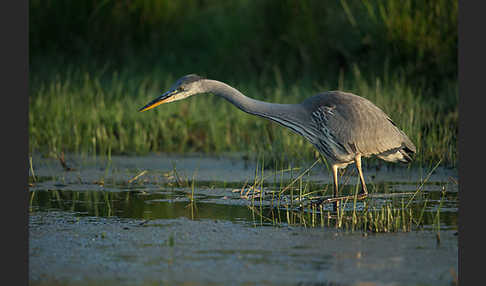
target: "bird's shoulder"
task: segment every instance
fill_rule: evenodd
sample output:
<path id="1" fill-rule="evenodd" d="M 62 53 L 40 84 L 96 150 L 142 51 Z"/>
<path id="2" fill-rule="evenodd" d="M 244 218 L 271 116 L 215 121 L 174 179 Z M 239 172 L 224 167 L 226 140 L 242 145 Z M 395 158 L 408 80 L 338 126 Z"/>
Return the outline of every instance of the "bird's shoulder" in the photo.
<path id="1" fill-rule="evenodd" d="M 321 108 L 340 108 L 342 109 L 371 104 L 368 100 L 360 96 L 356 95 L 352 93 L 340 91 L 329 91 L 325 92 L 322 92 L 308 98 L 301 103 L 311 110 L 315 110 Z"/>
<path id="2" fill-rule="evenodd" d="M 306 99 L 302 104 L 312 116 L 314 120 L 319 122 L 331 120 L 347 120 L 345 121 L 361 120 L 365 113 L 371 112 L 375 114 L 382 112 L 375 105 L 365 98 L 359 96 L 351 93 L 340 91 L 329 91 L 320 93 Z"/>

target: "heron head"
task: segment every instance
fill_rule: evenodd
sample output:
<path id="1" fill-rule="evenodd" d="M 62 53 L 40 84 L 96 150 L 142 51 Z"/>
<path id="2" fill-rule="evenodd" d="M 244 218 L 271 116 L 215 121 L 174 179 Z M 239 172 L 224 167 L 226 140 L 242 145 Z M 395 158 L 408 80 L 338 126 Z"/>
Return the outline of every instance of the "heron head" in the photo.
<path id="1" fill-rule="evenodd" d="M 190 96 L 203 92 L 201 81 L 203 78 L 195 74 L 189 74 L 177 80 L 173 86 L 166 92 L 160 96 L 153 100 L 143 107 L 139 109 L 139 113 L 153 108 L 157 106 L 162 104 L 171 102 L 181 100 Z"/>

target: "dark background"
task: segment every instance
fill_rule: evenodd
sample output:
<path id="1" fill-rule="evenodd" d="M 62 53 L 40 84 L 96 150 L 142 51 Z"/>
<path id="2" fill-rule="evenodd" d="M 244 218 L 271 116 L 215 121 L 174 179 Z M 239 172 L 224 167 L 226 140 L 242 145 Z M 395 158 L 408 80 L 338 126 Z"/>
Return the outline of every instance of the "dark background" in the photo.
<path id="1" fill-rule="evenodd" d="M 411 0 L 369 1 L 328 1 L 264 0 L 258 1 L 236 0 L 223 1 L 211 0 L 172 1 L 166 0 L 93 0 L 89 1 L 33 0 L 29 2 L 29 49 L 31 73 L 48 77 L 72 65 L 81 65 L 87 68 L 114 70 L 129 66 L 132 70 L 141 73 L 156 66 L 176 74 L 185 75 L 188 70 L 225 81 L 264 80 L 272 78 L 277 67 L 284 81 L 304 79 L 332 82 L 338 80 L 339 74 L 347 74 L 355 64 L 369 79 L 396 74 L 406 79 L 409 83 L 428 91 L 425 96 L 441 96 L 441 89 L 448 87 L 444 82 L 457 81 L 457 1 L 451 0 L 415 1 Z"/>

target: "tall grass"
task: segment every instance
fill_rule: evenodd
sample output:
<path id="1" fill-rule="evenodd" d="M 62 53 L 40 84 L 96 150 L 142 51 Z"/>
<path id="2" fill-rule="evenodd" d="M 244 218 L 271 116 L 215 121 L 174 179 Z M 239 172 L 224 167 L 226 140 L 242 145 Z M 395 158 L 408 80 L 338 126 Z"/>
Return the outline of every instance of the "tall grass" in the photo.
<path id="1" fill-rule="evenodd" d="M 317 154 L 313 146 L 300 136 L 273 122 L 244 113 L 225 101 L 211 95 L 200 95 L 180 102 L 168 104 L 144 113 L 136 112 L 139 108 L 168 88 L 176 78 L 170 74 L 149 73 L 147 77 L 131 76 L 130 72 L 116 72 L 109 76 L 98 73 L 83 73 L 75 71 L 58 77 L 52 82 L 37 81 L 34 76 L 29 107 L 29 144 L 31 152 L 70 152 L 96 154 L 145 154 L 149 152 L 202 152 L 206 153 L 241 152 L 253 157 L 266 152 L 269 163 L 274 159 L 286 161 L 292 158 L 299 160 L 307 160 L 315 158 Z M 442 109 L 442 104 L 426 98 L 398 78 L 376 79 L 372 81 L 365 80 L 356 67 L 354 73 L 340 80 L 340 89 L 353 92 L 369 99 L 382 108 L 407 133 L 418 148 L 417 161 L 423 163 L 441 160 L 454 166 L 456 157 L 457 109 L 447 112 Z M 248 96 L 278 103 L 297 103 L 318 92 L 333 89 L 328 83 L 320 84 L 307 82 L 285 83 L 276 76 L 274 82 L 264 86 L 254 83 L 231 83 Z M 456 95 L 456 85 L 447 96 L 453 100 Z"/>
<path id="2" fill-rule="evenodd" d="M 358 200 L 359 184 L 341 187 L 341 195 L 347 196 L 341 200 L 340 206 L 334 211 L 331 204 L 315 204 L 315 199 L 319 198 L 328 191 L 320 186 L 316 187 L 302 179 L 308 172 L 320 160 L 316 160 L 314 165 L 303 171 L 299 171 L 299 175 L 287 182 L 283 182 L 280 176 L 280 187 L 277 183 L 279 173 L 287 172 L 291 170 L 273 170 L 274 181 L 273 185 L 268 179 L 269 175 L 265 175 L 257 164 L 254 182 L 247 190 L 245 196 L 240 197 L 248 200 L 248 207 L 252 213 L 254 225 L 291 225 L 307 227 L 331 227 L 349 231 L 382 232 L 408 232 L 412 230 L 427 229 L 435 231 L 440 244 L 440 233 L 441 225 L 457 227 L 456 214 L 447 213 L 442 214 L 449 218 L 441 220 L 441 211 L 447 196 L 444 184 L 440 193 L 424 192 L 422 187 L 428 183 L 430 177 L 440 163 L 431 169 L 426 178 L 420 181 L 420 185 L 415 192 L 393 192 L 388 183 L 370 184 L 369 196 L 362 200 Z M 349 174 L 340 178 L 345 182 L 349 179 Z"/>
<path id="3" fill-rule="evenodd" d="M 124 153 L 141 154 L 149 152 L 245 152 L 252 155 L 264 152 L 269 160 L 310 159 L 316 156 L 315 150 L 304 139 L 273 123 L 245 114 L 219 99 L 202 96 L 164 106 L 142 114 L 135 112 L 138 108 L 170 86 L 175 79 L 185 74 L 196 73 L 232 84 L 248 96 L 272 102 L 295 103 L 320 91 L 340 89 L 353 92 L 370 99 L 387 112 L 418 146 L 418 163 L 434 162 L 442 159 L 447 164 L 455 165 L 458 115 L 457 62 L 457 0 L 356 1 L 296 1 L 196 0 L 184 1 L 152 0 L 119 1 L 111 0 L 73 1 L 53 0 L 49 1 L 31 0 L 29 4 L 30 84 L 29 125 L 29 150 L 55 153 L 62 151 L 117 154 Z"/>

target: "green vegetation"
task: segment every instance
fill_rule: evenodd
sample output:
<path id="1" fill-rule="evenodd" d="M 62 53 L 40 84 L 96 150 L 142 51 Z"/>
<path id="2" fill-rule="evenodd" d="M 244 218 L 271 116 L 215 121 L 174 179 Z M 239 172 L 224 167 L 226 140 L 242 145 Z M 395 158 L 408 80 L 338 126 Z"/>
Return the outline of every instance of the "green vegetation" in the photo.
<path id="1" fill-rule="evenodd" d="M 448 0 L 422 1 L 242 1 L 81 1 L 71 2 L 55 1 L 29 1 L 30 66 L 29 141 L 30 151 L 57 154 L 62 151 L 95 154 L 145 154 L 149 152 L 202 152 L 207 153 L 240 152 L 253 157 L 266 153 L 267 161 L 310 160 L 316 157 L 315 149 L 301 137 L 271 122 L 243 113 L 224 101 L 212 96 L 201 96 L 160 107 L 150 112 L 138 113 L 137 109 L 169 87 L 175 79 L 185 74 L 194 73 L 227 82 L 251 97 L 273 102 L 296 103 L 320 91 L 342 89 L 368 98 L 389 113 L 392 118 L 411 138 L 418 148 L 417 163 L 430 165 L 441 159 L 447 165 L 455 166 L 458 112 L 457 61 L 457 1 Z"/>
<path id="2" fill-rule="evenodd" d="M 318 161 L 304 171 L 298 168 L 278 169 L 265 172 L 263 159 L 255 169 L 255 175 L 251 182 L 240 182 L 228 183 L 221 181 L 195 181 L 195 173 L 188 177 L 179 174 L 175 167 L 171 171 L 164 173 L 162 181 L 150 179 L 141 179 L 148 171 L 143 171 L 129 179 L 116 180 L 113 172 L 108 176 L 99 171 L 100 178 L 93 182 L 81 178 L 79 183 L 85 186 L 85 190 L 70 190 L 63 177 L 47 178 L 39 178 L 39 181 L 50 180 L 60 189 L 36 190 L 30 192 L 29 211 L 34 212 L 39 210 L 60 209 L 85 215 L 107 217 L 115 216 L 142 219 L 146 220 L 184 216 L 191 219 L 201 219 L 205 218 L 231 220 L 242 219 L 255 225 L 319 227 L 342 229 L 346 231 L 379 232 L 405 232 L 422 229 L 435 230 L 439 243 L 441 227 L 457 229 L 457 212 L 441 211 L 445 208 L 457 208 L 457 192 L 446 192 L 447 183 L 432 183 L 428 181 L 438 164 L 419 182 L 400 183 L 386 182 L 368 184 L 370 196 L 362 201 L 355 198 L 361 185 L 351 183 L 357 178 L 349 171 L 340 178 L 341 186 L 340 193 L 351 197 L 343 200 L 337 212 L 331 210 L 332 204 L 314 205 L 313 201 L 324 196 L 331 196 L 332 184 L 324 185 L 309 181 L 305 177 Z M 406 184 L 417 184 L 416 191 L 396 192 Z M 440 185 L 440 191 L 424 191 L 424 186 Z M 224 190 L 217 195 L 206 195 L 204 189 L 209 190 L 217 189 Z M 284 174 L 291 174 L 290 178 L 283 179 Z"/>
<path id="3" fill-rule="evenodd" d="M 246 114 L 225 101 L 215 97 L 202 95 L 185 101 L 164 105 L 150 112 L 138 113 L 137 109 L 156 96 L 160 87 L 166 88 L 175 80 L 173 76 L 162 77 L 166 81 L 149 83 L 144 79 L 131 78 L 129 74 L 114 74 L 112 79 L 102 82 L 100 76 L 87 74 L 82 75 L 70 75 L 63 79 L 58 79 L 46 85 L 40 85 L 31 98 L 29 113 L 30 152 L 40 151 L 57 153 L 64 151 L 109 154 L 123 153 L 140 154 L 151 152 L 204 152 L 208 153 L 233 152 L 245 152 L 252 154 L 269 153 L 268 158 L 286 160 L 290 158 L 313 159 L 316 154 L 313 146 L 289 130 L 269 121 Z M 447 113 L 442 110 L 443 102 L 439 101 L 434 104 L 428 104 L 424 97 L 399 80 L 390 80 L 383 82 L 378 79 L 371 84 L 364 80 L 357 70 L 353 79 L 343 81 L 346 89 L 368 98 L 384 109 L 411 138 L 418 148 L 417 161 L 432 162 L 442 158 L 447 162 L 454 163 L 456 156 L 455 148 L 457 117 L 457 110 Z M 314 88 L 310 85 L 295 83 L 287 86 L 282 83 L 264 87 L 239 84 L 234 85 L 249 96 L 275 102 L 297 103 L 318 90 L 327 90 L 331 87 Z M 456 85 L 450 92 L 452 97 L 457 91 Z M 85 78 L 76 84 L 76 78 Z"/>
<path id="4" fill-rule="evenodd" d="M 294 179 L 289 182 L 278 180 L 279 174 L 283 174 L 284 170 L 273 171 L 273 183 L 268 182 L 272 175 L 264 175 L 263 167 L 260 172 L 257 165 L 254 182 L 247 187 L 248 191 L 242 197 L 249 201 L 248 206 L 252 213 L 254 225 L 280 225 L 284 224 L 307 227 L 330 227 L 350 231 L 379 232 L 405 232 L 427 228 L 434 230 L 437 235 L 437 242 L 440 243 L 440 225 L 457 226 L 457 217 L 448 213 L 442 214 L 445 218 L 440 217 L 446 194 L 445 184 L 442 184 L 442 192 L 423 192 L 424 185 L 429 184 L 428 180 L 439 164 L 437 164 L 421 182 L 415 192 L 390 192 L 391 187 L 389 182 L 377 184 L 369 184 L 369 196 L 363 200 L 357 200 L 360 185 L 340 186 L 340 194 L 348 197 L 340 201 L 340 207 L 335 211 L 331 211 L 332 204 L 315 204 L 314 200 L 326 195 L 331 196 L 332 185 L 324 186 L 314 186 L 303 178 L 313 166 L 302 172 Z M 448 193 L 450 201 L 455 203 L 457 199 L 456 194 Z M 349 174 L 341 177 L 342 182 L 347 182 L 350 178 Z"/>

